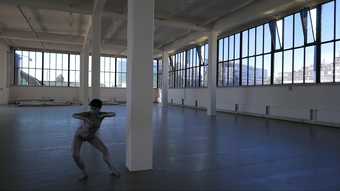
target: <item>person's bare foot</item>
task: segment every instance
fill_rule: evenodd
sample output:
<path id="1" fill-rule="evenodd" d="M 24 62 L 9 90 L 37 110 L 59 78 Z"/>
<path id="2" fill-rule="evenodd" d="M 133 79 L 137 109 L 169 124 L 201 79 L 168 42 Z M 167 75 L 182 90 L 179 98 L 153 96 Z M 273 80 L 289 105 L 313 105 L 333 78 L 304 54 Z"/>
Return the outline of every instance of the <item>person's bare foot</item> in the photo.
<path id="1" fill-rule="evenodd" d="M 119 179 L 120 175 L 119 171 L 115 170 L 112 170 L 110 173 L 111 176 L 118 177 Z"/>
<path id="2" fill-rule="evenodd" d="M 79 182 L 83 182 L 87 181 L 88 177 L 88 175 L 84 175 L 78 179 Z"/>

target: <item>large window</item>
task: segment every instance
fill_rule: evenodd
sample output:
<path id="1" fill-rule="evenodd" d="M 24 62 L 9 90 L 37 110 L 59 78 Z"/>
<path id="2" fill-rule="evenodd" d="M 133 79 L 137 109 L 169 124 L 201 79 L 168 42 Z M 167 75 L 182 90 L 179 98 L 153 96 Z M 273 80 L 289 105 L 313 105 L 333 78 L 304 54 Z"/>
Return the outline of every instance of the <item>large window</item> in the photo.
<path id="1" fill-rule="evenodd" d="M 28 86 L 41 86 L 43 82 L 42 77 L 42 71 L 43 67 L 42 62 L 42 52 L 28 51 L 16 50 L 15 53 L 15 61 L 16 73 L 15 75 L 16 79 L 16 83 L 17 85 Z"/>
<path id="2" fill-rule="evenodd" d="M 45 52 L 39 51 L 23 50 L 17 49 L 15 51 L 15 84 L 21 86 L 39 86 L 62 87 L 80 87 L 80 55 L 72 53 Z M 118 57 L 100 56 L 100 86 L 110 88 L 115 87 L 126 88 L 127 59 L 125 58 Z M 92 57 L 89 55 L 89 87 L 91 87 L 92 77 Z"/>
<path id="3" fill-rule="evenodd" d="M 162 60 L 161 58 L 159 59 L 154 59 L 153 64 L 153 88 L 162 88 L 162 79 L 163 69 L 162 64 Z"/>
<path id="4" fill-rule="evenodd" d="M 325 83 L 340 82 L 340 0 L 326 2 L 314 8 L 304 9 L 294 14 L 248 29 L 236 34 L 218 39 L 218 60 L 217 85 L 220 87 L 237 86 L 270 85 L 320 83 Z"/>
<path id="5" fill-rule="evenodd" d="M 122 57 L 101 56 L 100 59 L 100 87 L 107 88 L 126 88 L 127 84 L 127 59 Z M 93 86 L 92 85 L 92 56 L 90 56 L 89 61 L 89 87 Z"/>
<path id="6" fill-rule="evenodd" d="M 108 57 L 104 56 L 106 57 L 100 57 L 100 85 L 101 87 L 110 88 L 115 87 L 115 73 L 116 59 L 112 57 Z"/>
<path id="7" fill-rule="evenodd" d="M 321 62 L 320 71 L 320 82 L 323 83 L 340 82 L 340 66 L 339 68 L 340 60 L 339 48 L 340 32 L 340 0 L 335 1 L 331 1 L 322 5 L 321 6 L 321 51 L 320 49 L 321 54 L 320 58 Z"/>
<path id="8" fill-rule="evenodd" d="M 80 85 L 80 57 L 79 55 L 71 54 L 70 53 L 70 57 L 69 62 L 70 60 L 69 67 L 69 71 L 70 69 L 69 76 L 69 86 L 74 87 L 79 87 Z"/>
<path id="9" fill-rule="evenodd" d="M 204 43 L 204 45 L 193 48 L 183 51 L 171 56 L 170 62 L 169 73 L 169 88 L 192 88 L 207 87 L 208 69 L 208 45 Z"/>
<path id="10" fill-rule="evenodd" d="M 241 50 L 240 39 L 240 33 L 233 35 L 219 40 L 219 52 L 218 73 L 218 80 L 219 86 L 235 86 L 239 85 L 240 81 L 240 54 Z"/>
<path id="11" fill-rule="evenodd" d="M 121 88 L 126 88 L 127 86 L 127 59 L 125 58 L 116 58 L 116 65 L 117 69 L 116 76 L 116 87 Z"/>
<path id="12" fill-rule="evenodd" d="M 49 52 L 44 52 L 24 50 L 15 50 L 15 84 L 21 86 L 46 86 L 75 87 L 79 87 L 80 77 L 80 59 L 78 54 L 72 54 Z"/>

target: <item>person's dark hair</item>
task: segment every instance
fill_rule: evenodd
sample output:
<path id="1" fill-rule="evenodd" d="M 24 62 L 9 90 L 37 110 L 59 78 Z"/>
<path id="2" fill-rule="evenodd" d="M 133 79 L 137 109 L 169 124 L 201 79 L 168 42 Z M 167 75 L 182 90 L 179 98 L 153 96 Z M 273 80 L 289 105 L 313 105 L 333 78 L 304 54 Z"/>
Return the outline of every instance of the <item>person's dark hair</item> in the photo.
<path id="1" fill-rule="evenodd" d="M 103 102 L 99 99 L 93 99 L 89 104 L 89 106 L 101 109 L 103 104 Z"/>

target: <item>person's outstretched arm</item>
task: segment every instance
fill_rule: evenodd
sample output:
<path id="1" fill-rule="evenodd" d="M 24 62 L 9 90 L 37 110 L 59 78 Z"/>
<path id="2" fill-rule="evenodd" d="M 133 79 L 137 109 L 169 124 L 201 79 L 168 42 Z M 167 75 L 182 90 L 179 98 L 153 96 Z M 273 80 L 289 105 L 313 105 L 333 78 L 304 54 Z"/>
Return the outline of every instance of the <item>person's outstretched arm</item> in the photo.
<path id="1" fill-rule="evenodd" d="M 104 118 L 109 117 L 113 117 L 117 114 L 116 113 L 112 112 L 101 112 L 101 117 Z"/>
<path id="2" fill-rule="evenodd" d="M 83 113 L 76 113 L 71 116 L 76 119 L 88 121 L 87 113 L 85 112 L 81 112 Z"/>

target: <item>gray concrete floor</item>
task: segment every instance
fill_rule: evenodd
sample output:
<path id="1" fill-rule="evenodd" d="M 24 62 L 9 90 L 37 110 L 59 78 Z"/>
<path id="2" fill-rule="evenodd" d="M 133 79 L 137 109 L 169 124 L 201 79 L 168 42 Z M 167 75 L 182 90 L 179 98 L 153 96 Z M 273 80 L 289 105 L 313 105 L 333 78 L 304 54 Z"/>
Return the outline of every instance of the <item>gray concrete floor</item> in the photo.
<path id="1" fill-rule="evenodd" d="M 122 173 L 122 177 L 118 179 L 109 176 L 99 153 L 88 144 L 84 145 L 81 153 L 89 172 L 89 180 L 85 183 L 76 182 L 80 174 L 73 161 L 71 155 L 71 144 L 74 132 L 78 126 L 78 121 L 71 118 L 72 113 L 80 111 L 81 107 L 52 107 L 32 108 L 0 107 L 0 190 L 153 190 L 283 190 L 340 190 L 340 130 L 331 128 L 242 116 L 237 116 L 219 113 L 216 118 L 210 118 L 206 116 L 205 112 L 173 107 L 164 110 L 155 105 L 154 110 L 154 170 L 146 172 L 128 173 L 125 167 L 125 138 L 127 114 L 126 106 L 107 106 L 103 110 L 117 112 L 117 118 L 105 120 L 99 134 L 110 150 L 114 163 Z"/>

